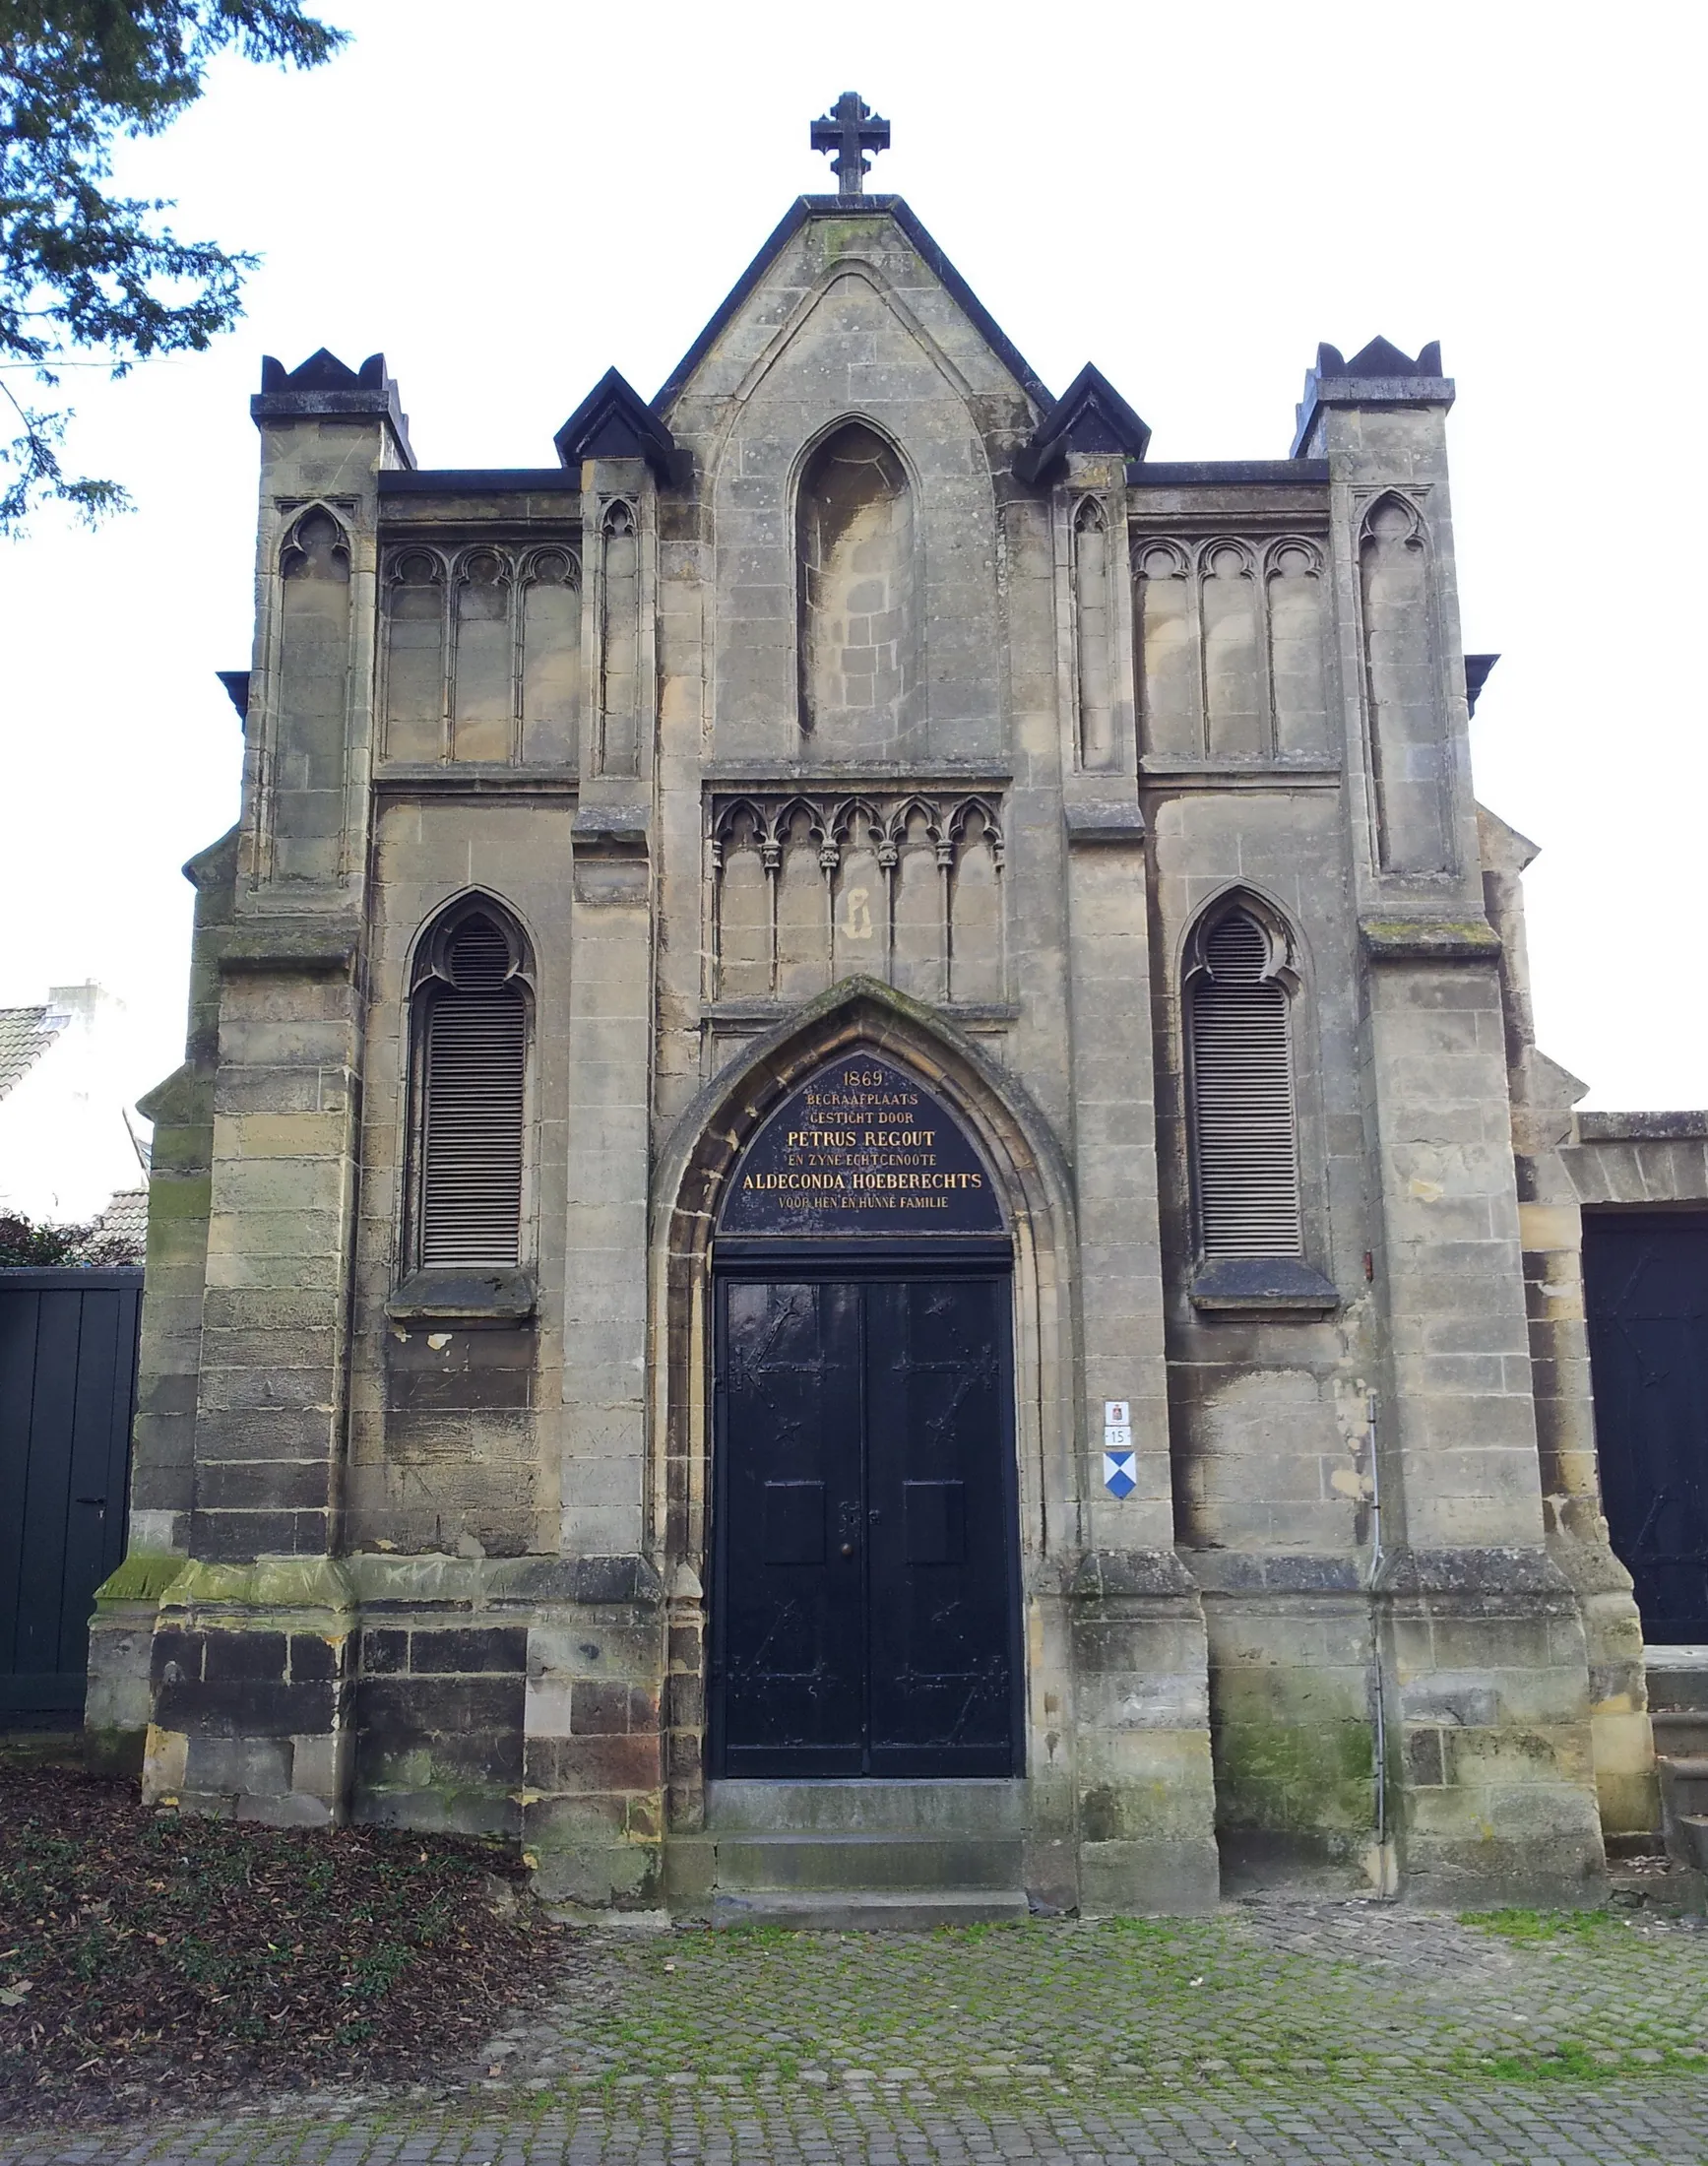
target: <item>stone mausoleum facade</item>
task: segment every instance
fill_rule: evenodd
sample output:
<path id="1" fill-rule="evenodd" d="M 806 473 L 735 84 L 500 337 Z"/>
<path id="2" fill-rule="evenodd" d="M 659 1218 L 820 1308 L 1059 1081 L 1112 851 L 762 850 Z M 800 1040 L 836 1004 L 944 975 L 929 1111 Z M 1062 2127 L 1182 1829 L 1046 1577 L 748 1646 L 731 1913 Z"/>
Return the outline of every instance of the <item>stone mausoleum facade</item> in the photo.
<path id="1" fill-rule="evenodd" d="M 1318 350 L 1288 456 L 1256 463 L 1155 464 L 1144 421 L 1094 366 L 1052 397 L 902 200 L 861 190 L 882 123 L 848 99 L 821 125 L 842 192 L 797 200 L 650 404 L 612 370 L 529 471 L 422 470 L 382 359 L 263 365 L 254 666 L 230 679 L 248 738 L 241 821 L 187 868 L 199 896 L 187 1061 L 158 1091 L 130 1560 L 103 1592 L 94 1634 L 92 1724 L 146 1734 L 146 1795 L 275 1821 L 370 1820 L 519 1835 L 547 1893 L 576 1905 L 730 1918 L 1201 1909 L 1228 1873 L 1302 1873 L 1454 1902 L 1597 1899 L 1609 1838 L 1649 1828 L 1655 1805 L 1638 1614 L 1600 1518 L 1576 1254 L 1574 1085 L 1531 1042 L 1517 878 L 1530 848 L 1473 798 L 1456 585 L 1440 352 Z"/>

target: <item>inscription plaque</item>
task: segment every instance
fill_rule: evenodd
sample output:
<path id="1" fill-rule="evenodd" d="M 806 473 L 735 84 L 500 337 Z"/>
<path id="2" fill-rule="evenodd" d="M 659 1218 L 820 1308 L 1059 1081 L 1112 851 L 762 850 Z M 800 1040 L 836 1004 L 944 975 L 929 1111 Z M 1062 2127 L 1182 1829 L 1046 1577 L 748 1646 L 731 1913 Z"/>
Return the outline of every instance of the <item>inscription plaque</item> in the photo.
<path id="1" fill-rule="evenodd" d="M 723 1209 L 720 1231 L 730 1236 L 831 1237 L 1002 1234 L 1005 1229 L 990 1174 L 959 1120 L 918 1078 L 881 1055 L 858 1051 L 830 1061 L 789 1096 L 756 1133 L 735 1169 Z"/>

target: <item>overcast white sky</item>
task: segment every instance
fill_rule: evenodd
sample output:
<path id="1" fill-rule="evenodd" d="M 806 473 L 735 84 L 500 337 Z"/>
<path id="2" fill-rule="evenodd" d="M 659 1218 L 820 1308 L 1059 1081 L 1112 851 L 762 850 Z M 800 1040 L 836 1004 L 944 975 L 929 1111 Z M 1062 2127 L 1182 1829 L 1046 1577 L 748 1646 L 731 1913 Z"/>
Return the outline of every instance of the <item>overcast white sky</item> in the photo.
<path id="1" fill-rule="evenodd" d="M 1152 423 L 1154 459 L 1282 457 L 1303 372 L 1323 338 L 1351 352 L 1379 331 L 1409 350 L 1438 337 L 1461 399 L 1449 422 L 1466 647 L 1503 653 L 1474 726 L 1478 795 L 1544 848 L 1526 881 L 1541 1040 L 1610 1107 L 1708 1105 L 1698 875 L 1704 850 L 1703 375 L 1702 6 L 1372 0 L 1347 10 L 1250 4 L 856 8 L 657 0 L 644 9 L 512 0 L 325 0 L 355 44 L 308 78 L 222 64 L 201 108 L 124 161 L 129 186 L 178 199 L 177 230 L 262 252 L 243 324 L 207 356 L 147 366 L 122 385 L 77 370 L 76 459 L 129 486 L 139 508 L 91 536 L 45 516 L 23 544 L 0 544 L 0 1005 L 39 999 L 48 984 L 98 978 L 139 1017 L 138 1090 L 174 1066 L 180 1052 L 191 897 L 177 867 L 236 816 L 240 732 L 213 671 L 250 663 L 256 442 L 246 408 L 265 351 L 292 366 L 323 343 L 352 364 L 384 349 L 424 465 L 549 464 L 551 432 L 612 362 L 650 397 L 795 194 L 833 186 L 806 124 L 852 84 L 894 123 L 872 184 L 905 195 L 1034 367 L 1057 391 L 1091 357 Z"/>

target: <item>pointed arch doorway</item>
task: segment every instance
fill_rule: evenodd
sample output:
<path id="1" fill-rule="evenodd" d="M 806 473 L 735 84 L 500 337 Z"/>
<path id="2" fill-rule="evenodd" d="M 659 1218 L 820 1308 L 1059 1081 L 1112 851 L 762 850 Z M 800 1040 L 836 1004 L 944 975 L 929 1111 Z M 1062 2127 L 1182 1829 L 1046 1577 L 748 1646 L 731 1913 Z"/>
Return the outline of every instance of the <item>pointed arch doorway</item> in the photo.
<path id="1" fill-rule="evenodd" d="M 969 1778 L 1019 1774 L 1021 1680 L 1010 1238 L 991 1172 L 959 1117 L 923 1080 L 890 1055 L 856 1045 L 822 1064 L 789 1093 L 749 1141 L 728 1178 L 714 1245 L 715 1364 L 710 1773 L 727 1779 Z"/>

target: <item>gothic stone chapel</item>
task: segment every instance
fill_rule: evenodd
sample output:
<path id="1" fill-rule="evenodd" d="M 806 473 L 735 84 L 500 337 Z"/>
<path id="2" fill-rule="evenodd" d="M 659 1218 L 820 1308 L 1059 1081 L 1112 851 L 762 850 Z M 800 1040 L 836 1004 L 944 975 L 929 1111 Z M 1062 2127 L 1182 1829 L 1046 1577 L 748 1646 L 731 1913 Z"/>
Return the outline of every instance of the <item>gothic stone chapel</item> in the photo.
<path id="1" fill-rule="evenodd" d="M 863 1920 L 1204 1909 L 1230 1874 L 1297 1874 L 1456 1903 L 1596 1900 L 1609 1835 L 1653 1824 L 1638 1612 L 1599 1512 L 1580 1312 L 1526 1299 L 1576 1274 L 1575 1236 L 1520 1239 L 1574 1147 L 1566 1078 L 1530 1042 L 1516 875 L 1529 847 L 1473 801 L 1443 428 L 1455 393 L 1435 349 L 1319 350 L 1286 459 L 1153 464 L 1144 421 L 1094 366 L 1052 398 L 903 200 L 861 186 L 888 128 L 851 93 L 813 129 L 841 191 L 797 200 L 650 404 L 612 369 L 564 424 L 538 470 L 419 469 L 384 359 L 263 364 L 256 630 L 240 824 L 188 867 L 198 897 L 187 1062 L 147 1104 L 158 1121 L 129 1561 L 101 1595 L 90 1719 L 143 1729 L 147 1797 L 277 1822 L 371 1821 L 517 1835 L 554 1899 L 685 1917 Z"/>

